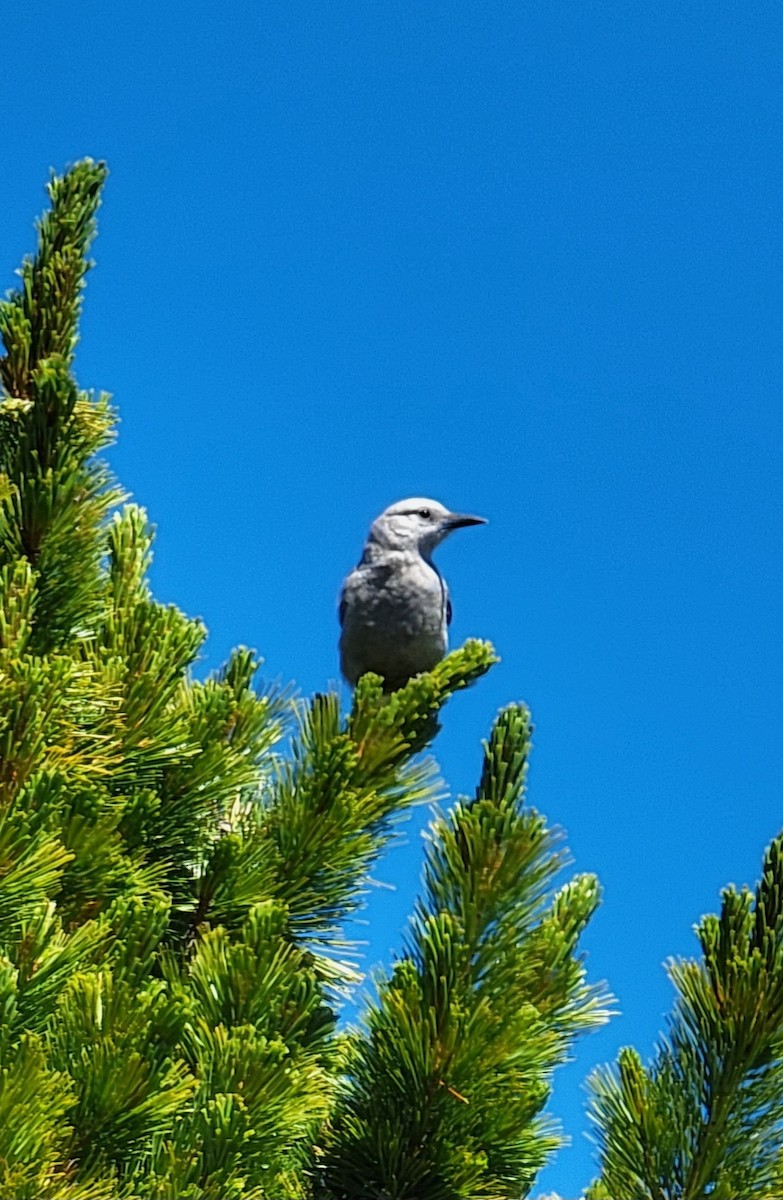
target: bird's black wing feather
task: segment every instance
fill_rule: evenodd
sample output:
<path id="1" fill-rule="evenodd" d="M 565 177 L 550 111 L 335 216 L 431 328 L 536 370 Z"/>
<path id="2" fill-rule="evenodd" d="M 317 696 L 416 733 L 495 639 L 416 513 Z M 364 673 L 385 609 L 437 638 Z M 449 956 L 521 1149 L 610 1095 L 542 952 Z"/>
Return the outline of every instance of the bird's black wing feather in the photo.
<path id="1" fill-rule="evenodd" d="M 345 589 L 341 594 L 339 602 L 338 615 L 339 623 L 342 628 L 347 608 L 347 601 L 345 593 Z"/>
<path id="2" fill-rule="evenodd" d="M 447 625 L 451 625 L 453 613 L 453 608 L 451 600 L 450 595 L 447 594 L 446 599 L 446 617 Z"/>

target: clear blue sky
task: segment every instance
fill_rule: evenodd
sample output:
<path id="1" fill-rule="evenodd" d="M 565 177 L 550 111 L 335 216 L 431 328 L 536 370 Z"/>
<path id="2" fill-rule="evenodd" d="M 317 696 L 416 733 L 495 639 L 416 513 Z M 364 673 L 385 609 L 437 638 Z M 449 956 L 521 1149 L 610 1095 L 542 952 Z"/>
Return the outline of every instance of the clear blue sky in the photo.
<path id="1" fill-rule="evenodd" d="M 395 498 L 421 493 L 490 517 L 490 526 L 456 535 L 439 558 L 455 594 L 455 635 L 492 638 L 504 661 L 483 683 L 451 704 L 436 755 L 454 793 L 473 788 L 482 739 L 501 703 L 526 699 L 537 725 L 530 800 L 566 830 L 577 869 L 597 872 L 606 897 L 586 940 L 592 977 L 609 979 L 623 1013 L 558 1076 L 553 1108 L 574 1138 L 540 1182 L 573 1198 L 592 1175 L 580 1080 L 628 1041 L 649 1053 L 672 997 L 661 963 L 694 950 L 692 923 L 717 905 L 722 884 L 755 880 L 764 846 L 783 824 L 781 797 L 781 442 L 781 25 L 773 3 L 422 3 L 181 3 L 31 2 L 8 7 L 3 19 L 2 146 L 5 173 L 0 231 L 6 285 L 31 238 L 47 172 L 90 153 L 111 165 L 77 365 L 82 384 L 111 390 L 123 416 L 113 467 L 159 527 L 154 582 L 158 596 L 204 618 L 210 629 L 206 666 L 216 665 L 237 642 L 258 647 L 272 676 L 295 680 L 305 694 L 336 678 L 335 596 L 372 516 Z M 370 962 L 389 957 L 415 892 L 421 851 L 417 822 L 379 875 L 399 886 L 374 895 Z"/>

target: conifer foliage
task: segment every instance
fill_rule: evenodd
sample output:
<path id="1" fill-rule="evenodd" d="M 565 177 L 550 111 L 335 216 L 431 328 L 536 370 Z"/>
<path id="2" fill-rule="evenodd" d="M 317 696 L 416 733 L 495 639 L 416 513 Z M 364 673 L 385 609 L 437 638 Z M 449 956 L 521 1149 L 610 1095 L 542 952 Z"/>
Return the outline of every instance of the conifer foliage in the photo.
<path id="1" fill-rule="evenodd" d="M 522 705 L 501 711 L 486 743 L 477 790 L 431 824 L 422 891 L 403 950 L 353 1031 L 338 1028 L 339 1003 L 360 980 L 345 924 L 362 902 L 370 871 L 406 808 L 435 798 L 440 788 L 426 751 L 448 698 L 478 680 L 496 661 L 491 646 L 474 640 L 388 697 L 371 674 L 360 680 L 347 716 L 333 692 L 305 702 L 255 683 L 258 661 L 241 647 L 217 675 L 200 681 L 192 671 L 206 632 L 199 622 L 153 600 L 147 580 L 152 534 L 142 508 L 126 504 L 99 454 L 112 438 L 109 398 L 80 390 L 73 376 L 78 317 L 105 168 L 87 159 L 51 182 L 36 253 L 21 268 L 19 285 L 0 306 L 0 980 L 0 1200 L 509 1200 L 527 1195 L 559 1136 L 543 1114 L 552 1075 L 578 1035 L 605 1020 L 604 995 L 586 981 L 577 943 L 599 900 L 596 879 L 581 875 L 563 884 L 564 855 L 557 837 L 523 796 L 531 723 Z M 669 1035 L 650 1071 L 629 1051 L 593 1085 L 603 1169 L 592 1200 L 721 1200 L 783 1196 L 781 1145 L 783 990 L 783 855 L 780 839 L 770 849 L 756 895 L 729 890 L 720 915 L 699 927 L 705 961 L 671 968 L 680 995 Z"/>
<path id="2" fill-rule="evenodd" d="M 592 1079 L 592 1112 L 602 1153 L 602 1175 L 589 1192 L 590 1200 L 780 1200 L 783 1195 L 783 836 L 769 846 L 755 893 L 730 887 L 724 891 L 720 915 L 705 916 L 696 928 L 703 959 L 672 962 L 669 971 L 678 993 L 668 1031 L 651 1066 L 645 1069 L 634 1049 L 622 1050 L 616 1072 L 600 1071 Z"/>
<path id="3" fill-rule="evenodd" d="M 242 648 L 216 676 L 199 682 L 190 673 L 205 634 L 201 624 L 152 599 L 147 581 L 152 533 L 141 508 L 125 505 L 99 454 L 113 435 L 108 399 L 81 391 L 73 377 L 77 324 L 105 167 L 85 160 L 49 185 L 50 208 L 38 225 L 38 247 L 0 311 L 2 401 L 0 405 L 0 1200 L 254 1200 L 316 1196 L 514 1196 L 527 1186 L 555 1139 L 539 1118 L 550 1074 L 575 1034 L 601 1018 L 576 956 L 577 935 L 596 903 L 595 883 L 583 879 L 550 896 L 559 857 L 543 820 L 520 803 L 530 726 L 523 708 L 502 713 L 487 748 L 480 791 L 433 828 L 424 898 L 413 922 L 408 949 L 368 1013 L 365 1033 L 343 1034 L 336 1027 L 339 998 L 357 983 L 356 961 L 342 931 L 365 891 L 367 874 L 406 807 L 434 797 L 439 784 L 422 752 L 435 736 L 443 703 L 485 673 L 495 659 L 488 644 L 471 642 L 388 698 L 375 677 L 365 676 L 345 717 L 336 694 L 317 695 L 308 704 L 253 684 L 258 662 Z"/>
<path id="4" fill-rule="evenodd" d="M 486 748 L 480 783 L 473 801 L 463 801 L 432 827 L 423 895 L 414 917 L 406 951 L 368 1012 L 365 1032 L 351 1041 L 347 1053 L 347 1083 L 338 1099 L 325 1165 L 327 1195 L 343 1198 L 424 1197 L 436 1199 L 525 1196 L 557 1138 L 540 1115 L 552 1070 L 563 1059 L 574 1036 L 605 1019 L 599 994 L 585 984 L 583 968 L 574 955 L 577 939 L 599 900 L 595 878 L 581 877 L 552 894 L 553 877 L 562 863 L 552 834 L 539 814 L 521 803 L 530 732 L 527 710 L 512 706 L 500 714 Z"/>

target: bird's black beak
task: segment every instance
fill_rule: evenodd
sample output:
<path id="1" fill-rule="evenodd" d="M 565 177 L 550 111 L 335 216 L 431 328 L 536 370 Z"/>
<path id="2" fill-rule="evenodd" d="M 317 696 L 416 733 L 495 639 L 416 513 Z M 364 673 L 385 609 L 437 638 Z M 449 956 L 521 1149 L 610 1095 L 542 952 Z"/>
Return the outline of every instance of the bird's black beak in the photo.
<path id="1" fill-rule="evenodd" d="M 464 514 L 451 514 L 445 519 L 444 524 L 448 530 L 484 524 L 488 523 L 486 519 L 482 517 Z"/>

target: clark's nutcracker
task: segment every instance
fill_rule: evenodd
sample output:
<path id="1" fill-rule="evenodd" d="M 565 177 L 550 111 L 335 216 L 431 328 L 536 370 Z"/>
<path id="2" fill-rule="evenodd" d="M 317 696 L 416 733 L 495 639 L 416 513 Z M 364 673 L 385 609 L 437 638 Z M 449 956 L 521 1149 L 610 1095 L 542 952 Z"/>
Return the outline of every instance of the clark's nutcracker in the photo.
<path id="1" fill-rule="evenodd" d="M 411 676 L 432 668 L 444 656 L 448 643 L 447 630 L 453 612 L 448 590 L 431 557 L 438 544 L 456 528 L 487 523 L 484 518 L 454 513 L 432 499 L 412 498 L 392 504 L 372 524 L 360 563 L 344 580 L 338 613 L 341 625 L 340 654 L 342 674 L 353 687 L 365 672 L 372 671 L 383 677 L 386 692 L 401 687 Z"/>

